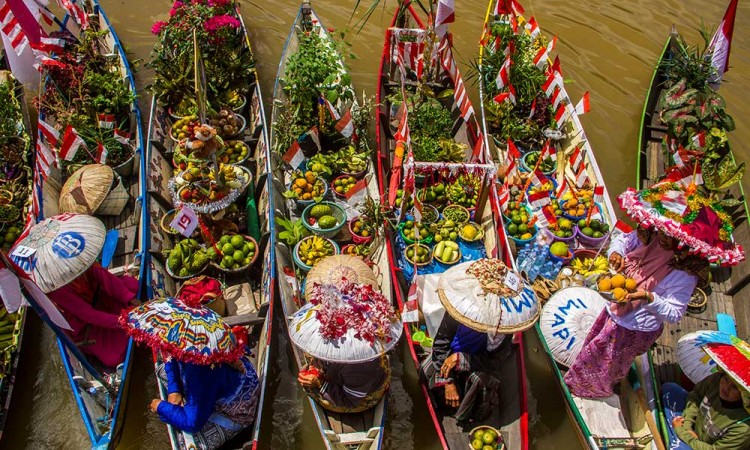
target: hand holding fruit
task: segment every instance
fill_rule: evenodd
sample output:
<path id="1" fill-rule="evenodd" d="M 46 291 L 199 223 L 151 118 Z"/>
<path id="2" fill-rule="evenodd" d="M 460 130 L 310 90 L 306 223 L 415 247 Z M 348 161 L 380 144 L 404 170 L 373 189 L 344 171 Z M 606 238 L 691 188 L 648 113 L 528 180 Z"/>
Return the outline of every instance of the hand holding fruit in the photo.
<path id="1" fill-rule="evenodd" d="M 652 303 L 654 300 L 653 294 L 646 290 L 642 289 L 638 289 L 637 291 L 629 293 L 625 296 L 628 301 L 637 301 L 639 300 L 644 301 L 647 303 Z"/>

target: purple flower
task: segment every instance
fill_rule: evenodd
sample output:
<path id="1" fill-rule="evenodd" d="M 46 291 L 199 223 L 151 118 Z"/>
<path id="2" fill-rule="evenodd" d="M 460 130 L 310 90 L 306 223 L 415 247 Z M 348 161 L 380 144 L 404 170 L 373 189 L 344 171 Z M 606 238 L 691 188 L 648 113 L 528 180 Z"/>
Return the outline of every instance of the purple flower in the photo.
<path id="1" fill-rule="evenodd" d="M 239 20 L 229 15 L 220 15 L 209 18 L 205 23 L 204 27 L 206 31 L 210 34 L 212 34 L 224 27 L 235 28 L 239 28 L 240 24 Z"/>
<path id="2" fill-rule="evenodd" d="M 151 31 L 154 35 L 158 35 L 164 28 L 164 27 L 168 25 L 168 23 L 164 21 L 156 21 L 152 27 Z"/>

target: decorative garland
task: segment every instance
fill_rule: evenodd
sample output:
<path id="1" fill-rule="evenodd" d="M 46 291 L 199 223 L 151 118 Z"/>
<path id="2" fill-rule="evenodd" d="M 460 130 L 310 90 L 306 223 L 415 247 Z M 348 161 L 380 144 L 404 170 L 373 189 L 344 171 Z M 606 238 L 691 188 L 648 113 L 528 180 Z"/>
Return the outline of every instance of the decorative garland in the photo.
<path id="1" fill-rule="evenodd" d="M 392 341 L 389 333 L 391 324 L 396 318 L 392 305 L 383 295 L 375 291 L 371 286 L 356 284 L 344 278 L 338 286 L 334 285 L 313 283 L 307 299 L 316 307 L 316 317 L 320 324 L 320 333 L 322 337 L 331 340 L 342 338 L 351 328 L 355 331 L 355 337 L 374 344 L 376 339 L 387 342 Z"/>
<path id="2" fill-rule="evenodd" d="M 651 204 L 660 214 L 665 216 L 678 223 L 685 224 L 692 224 L 703 207 L 709 207 L 718 217 L 721 221 L 722 225 L 719 236 L 722 241 L 731 242 L 731 235 L 734 229 L 731 217 L 723 208 L 721 204 L 708 198 L 685 189 L 679 183 L 659 183 L 651 189 L 646 189 L 642 190 L 640 196 L 642 200 Z M 661 199 L 663 195 L 669 191 L 684 191 L 687 195 L 687 206 L 688 214 L 681 216 L 671 211 L 666 210 L 662 204 Z"/>
<path id="3" fill-rule="evenodd" d="M 738 264 L 745 259 L 744 251 L 741 245 L 734 245 L 727 243 L 728 249 L 711 245 L 695 237 L 683 228 L 683 224 L 675 221 L 665 215 L 659 214 L 653 206 L 644 204 L 638 192 L 631 188 L 618 197 L 621 208 L 635 221 L 647 228 L 654 226 L 669 236 L 680 241 L 680 248 L 687 247 L 690 253 L 699 255 L 706 258 L 711 262 L 719 262 L 725 266 Z"/>

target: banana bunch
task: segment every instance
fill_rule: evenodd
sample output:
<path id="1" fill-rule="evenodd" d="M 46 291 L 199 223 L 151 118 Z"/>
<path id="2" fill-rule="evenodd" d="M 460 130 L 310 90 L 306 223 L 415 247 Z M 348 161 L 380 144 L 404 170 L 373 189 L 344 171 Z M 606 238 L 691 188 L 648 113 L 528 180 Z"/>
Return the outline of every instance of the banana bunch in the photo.
<path id="1" fill-rule="evenodd" d="M 334 254 L 334 247 L 329 241 L 319 236 L 313 236 L 310 238 L 304 239 L 300 244 L 297 251 L 298 256 L 303 263 L 308 266 L 314 266 L 320 259 Z"/>
<path id="2" fill-rule="evenodd" d="M 10 367 L 12 354 L 18 343 L 18 336 L 20 332 L 17 328 L 19 317 L 19 313 L 9 314 L 5 308 L 0 308 L 0 353 L 0 379 L 5 376 L 8 368 Z"/>
<path id="3" fill-rule="evenodd" d="M 570 266 L 583 276 L 586 277 L 590 275 L 601 274 L 606 273 L 609 269 L 609 264 L 607 258 L 599 254 L 596 259 L 588 258 L 575 258 L 572 262 Z"/>

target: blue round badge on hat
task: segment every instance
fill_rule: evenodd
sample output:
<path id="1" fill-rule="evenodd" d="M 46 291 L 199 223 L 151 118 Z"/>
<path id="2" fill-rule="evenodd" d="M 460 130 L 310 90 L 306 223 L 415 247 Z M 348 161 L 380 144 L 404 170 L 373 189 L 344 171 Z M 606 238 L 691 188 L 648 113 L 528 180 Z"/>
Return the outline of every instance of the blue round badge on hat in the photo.
<path id="1" fill-rule="evenodd" d="M 77 256 L 81 254 L 85 248 L 85 238 L 79 232 L 68 231 L 60 234 L 55 237 L 52 243 L 52 251 L 58 256 L 62 258 L 69 259 Z"/>

